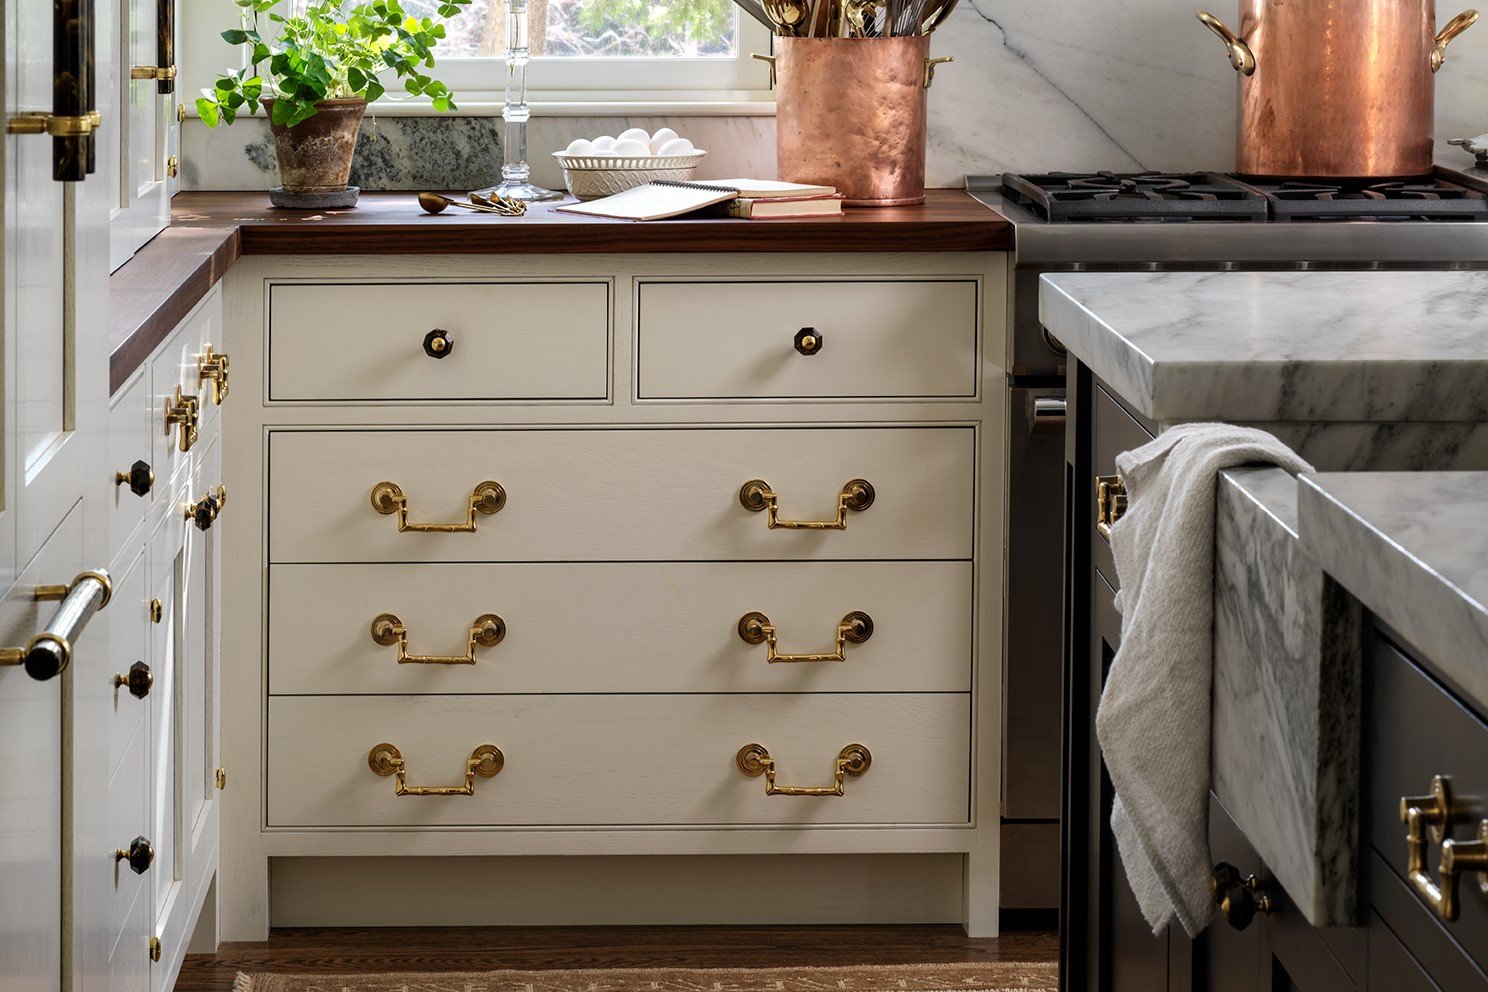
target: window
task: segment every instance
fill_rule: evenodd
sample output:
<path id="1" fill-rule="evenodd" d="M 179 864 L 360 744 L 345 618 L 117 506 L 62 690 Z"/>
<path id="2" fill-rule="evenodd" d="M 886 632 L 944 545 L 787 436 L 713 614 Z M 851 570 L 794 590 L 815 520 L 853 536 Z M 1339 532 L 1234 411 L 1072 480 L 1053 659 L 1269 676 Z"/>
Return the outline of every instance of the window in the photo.
<path id="1" fill-rule="evenodd" d="M 769 52 L 770 34 L 753 19 L 742 15 L 732 0 L 529 0 L 529 98 L 532 102 L 637 100 L 669 101 L 769 99 L 767 67 L 749 58 L 752 52 Z M 507 18 L 505 0 L 477 0 L 449 23 L 449 32 L 438 52 L 440 75 L 464 102 L 500 102 L 504 83 Z M 410 12 L 422 15 L 433 10 L 436 0 L 403 0 Z"/>
<path id="2" fill-rule="evenodd" d="M 749 56 L 771 51 L 769 30 L 741 12 L 732 0 L 529 0 L 529 41 L 528 96 L 538 112 L 557 103 L 557 112 L 572 112 L 576 104 L 669 103 L 756 104 L 745 111 L 760 112 L 759 102 L 772 101 L 767 67 Z M 438 77 L 450 85 L 461 108 L 500 104 L 504 97 L 507 18 L 505 0 L 475 0 L 448 25 L 448 34 L 436 51 Z M 218 37 L 223 28 L 237 23 L 238 9 L 231 0 L 180 0 L 184 91 L 192 96 L 241 56 Z M 418 104 L 397 100 L 396 90 L 380 111 L 423 113 Z M 431 15 L 437 0 L 402 0 L 410 15 Z"/>

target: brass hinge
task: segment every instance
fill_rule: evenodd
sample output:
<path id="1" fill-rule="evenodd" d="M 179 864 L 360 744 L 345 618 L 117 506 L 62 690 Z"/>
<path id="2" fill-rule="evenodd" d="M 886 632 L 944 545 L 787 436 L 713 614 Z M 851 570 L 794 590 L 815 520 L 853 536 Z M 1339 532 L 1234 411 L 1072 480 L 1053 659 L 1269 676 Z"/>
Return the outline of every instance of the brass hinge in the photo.
<path id="1" fill-rule="evenodd" d="M 225 790 L 227 775 L 225 768 L 220 767 L 216 769 L 215 779 L 216 786 L 219 791 Z"/>
<path id="2" fill-rule="evenodd" d="M 178 177 L 180 172 L 179 163 L 179 158 L 173 155 L 168 157 L 166 165 L 166 173 L 168 177 L 173 179 Z"/>

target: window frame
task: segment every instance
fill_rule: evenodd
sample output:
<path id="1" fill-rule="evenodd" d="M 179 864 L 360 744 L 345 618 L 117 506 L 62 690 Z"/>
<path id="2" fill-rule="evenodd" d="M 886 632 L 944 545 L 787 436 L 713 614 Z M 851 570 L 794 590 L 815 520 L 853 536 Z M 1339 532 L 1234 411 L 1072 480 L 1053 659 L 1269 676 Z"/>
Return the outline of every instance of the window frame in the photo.
<path id="1" fill-rule="evenodd" d="M 534 116 L 623 112 L 628 108 L 645 112 L 685 110 L 703 114 L 773 114 L 774 94 L 769 85 L 770 69 L 751 55 L 772 52 L 772 36 L 765 27 L 736 8 L 738 47 L 734 58 L 593 58 L 533 57 L 528 70 L 528 100 Z M 220 32 L 236 23 L 237 8 L 231 0 L 193 0 L 180 8 L 182 98 L 188 114 L 195 115 L 194 101 L 202 88 L 209 88 L 224 69 L 241 64 L 241 51 L 221 40 Z M 453 89 L 460 113 L 487 114 L 504 103 L 505 61 L 499 57 L 439 59 L 435 74 Z M 386 116 L 438 116 L 428 99 L 403 99 L 394 85 L 387 96 L 371 105 L 368 112 Z"/>

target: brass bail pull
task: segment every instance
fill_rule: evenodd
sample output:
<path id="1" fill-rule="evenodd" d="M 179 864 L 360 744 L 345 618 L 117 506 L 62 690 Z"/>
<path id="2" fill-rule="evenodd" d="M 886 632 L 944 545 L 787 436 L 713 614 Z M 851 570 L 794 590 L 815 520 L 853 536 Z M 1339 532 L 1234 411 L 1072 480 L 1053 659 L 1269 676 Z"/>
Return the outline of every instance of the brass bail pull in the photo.
<path id="1" fill-rule="evenodd" d="M 468 500 L 466 521 L 454 524 L 427 524 L 410 522 L 408 500 L 400 486 L 390 480 L 376 483 L 370 494 L 371 506 L 380 514 L 398 516 L 398 532 L 448 533 L 470 533 L 476 530 L 477 514 L 490 515 L 499 512 L 506 503 L 506 491 L 499 483 L 489 480 L 476 484 Z"/>
<path id="2" fill-rule="evenodd" d="M 767 616 L 758 612 L 746 613 L 740 620 L 737 627 L 740 638 L 750 644 L 766 643 L 767 647 L 766 661 L 771 664 L 784 663 L 845 662 L 847 643 L 863 643 L 872 636 L 874 629 L 873 620 L 869 615 L 860 611 L 853 611 L 844 616 L 837 626 L 835 651 L 828 653 L 800 654 L 785 654 L 778 651 L 777 631 Z"/>
<path id="3" fill-rule="evenodd" d="M 1450 922 L 1458 919 L 1457 880 L 1460 874 L 1476 873 L 1481 890 L 1488 894 L 1488 820 L 1480 822 L 1475 840 L 1465 841 L 1451 840 L 1452 798 L 1448 781 L 1443 775 L 1433 778 L 1431 795 L 1415 797 L 1402 797 L 1399 816 L 1407 828 L 1407 878 L 1419 897 L 1444 921 Z M 1427 870 L 1428 830 L 1431 839 L 1441 844 L 1441 857 L 1436 879 Z"/>
<path id="4" fill-rule="evenodd" d="M 739 492 L 739 501 L 743 507 L 751 512 L 767 511 L 767 529 L 843 530 L 847 528 L 846 517 L 848 511 L 861 512 L 868 509 L 876 498 L 875 490 L 870 483 L 862 479 L 851 480 L 842 487 L 838 497 L 836 515 L 831 521 L 785 520 L 779 518 L 778 496 L 764 480 L 757 479 L 744 483 Z"/>
<path id="5" fill-rule="evenodd" d="M 860 777 L 869 769 L 872 759 L 867 747 L 859 743 L 848 744 L 838 753 L 834 768 L 834 784 L 829 787 L 809 787 L 777 786 L 774 760 L 762 743 L 748 743 L 736 753 L 736 764 L 741 774 L 753 778 L 764 774 L 767 796 L 839 797 L 844 795 L 845 776 Z"/>
<path id="6" fill-rule="evenodd" d="M 505 621 L 496 614 L 483 614 L 468 628 L 465 654 L 458 656 L 416 655 L 409 652 L 407 628 L 398 616 L 385 612 L 375 617 L 371 624 L 371 634 L 373 641 L 382 646 L 397 646 L 397 664 L 454 665 L 475 665 L 477 660 L 476 653 L 478 647 L 491 647 L 503 641 L 506 631 Z"/>
<path id="7" fill-rule="evenodd" d="M 494 744 L 480 744 L 471 753 L 466 762 L 464 785 L 459 786 L 425 787 L 408 786 L 406 782 L 406 763 L 398 748 L 390 743 L 379 743 L 368 754 L 368 763 L 371 770 L 380 777 L 395 776 L 395 796 L 474 796 L 475 777 L 492 778 L 504 768 L 504 753 Z"/>
<path id="8" fill-rule="evenodd" d="M 1440 70 L 1446 59 L 1446 49 L 1451 42 L 1475 23 L 1480 15 L 1476 9 L 1468 9 L 1453 17 L 1434 37 L 1435 45 L 1430 55 L 1430 69 L 1434 74 Z"/>
<path id="9" fill-rule="evenodd" d="M 1224 42 L 1230 63 L 1235 70 L 1247 76 L 1253 75 L 1257 67 L 1256 57 L 1247 43 L 1236 35 L 1218 17 L 1207 11 L 1201 10 L 1196 13 L 1199 20 Z"/>

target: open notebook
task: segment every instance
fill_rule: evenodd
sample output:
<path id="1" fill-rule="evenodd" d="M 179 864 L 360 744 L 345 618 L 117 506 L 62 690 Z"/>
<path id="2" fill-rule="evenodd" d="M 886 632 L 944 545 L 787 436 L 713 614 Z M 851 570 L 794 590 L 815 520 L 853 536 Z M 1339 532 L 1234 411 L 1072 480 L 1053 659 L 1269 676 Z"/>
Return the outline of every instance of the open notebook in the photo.
<path id="1" fill-rule="evenodd" d="M 556 207 L 560 211 L 593 216 L 644 221 L 673 218 L 718 205 L 729 205 L 727 212 L 735 216 L 764 215 L 756 209 L 748 209 L 764 201 L 790 203 L 796 206 L 795 215 L 834 213 L 840 211 L 840 200 L 834 188 L 769 180 L 729 179 L 704 182 L 690 182 L 659 180 L 602 199 Z M 830 205 L 830 209 L 810 208 L 813 203 Z"/>

